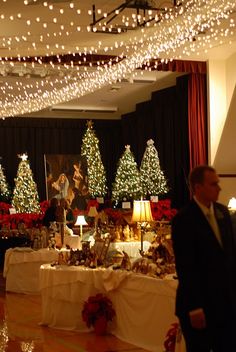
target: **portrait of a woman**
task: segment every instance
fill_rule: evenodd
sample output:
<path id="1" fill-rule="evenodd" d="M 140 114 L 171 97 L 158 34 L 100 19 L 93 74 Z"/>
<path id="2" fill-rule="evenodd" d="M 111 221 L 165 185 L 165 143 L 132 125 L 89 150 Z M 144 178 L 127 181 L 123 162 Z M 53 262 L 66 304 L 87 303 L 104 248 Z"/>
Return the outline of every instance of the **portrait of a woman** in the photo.
<path id="1" fill-rule="evenodd" d="M 58 192 L 54 197 L 58 199 L 65 198 L 67 198 L 68 194 L 69 182 L 67 176 L 63 173 L 61 173 L 56 181 L 52 183 L 52 187 Z"/>

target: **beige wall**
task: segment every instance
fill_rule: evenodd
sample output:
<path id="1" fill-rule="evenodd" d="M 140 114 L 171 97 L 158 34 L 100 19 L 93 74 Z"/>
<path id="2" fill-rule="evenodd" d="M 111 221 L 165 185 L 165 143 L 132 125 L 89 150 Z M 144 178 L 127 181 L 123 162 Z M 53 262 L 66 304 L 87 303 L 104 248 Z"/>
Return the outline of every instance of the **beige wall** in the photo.
<path id="1" fill-rule="evenodd" d="M 224 61 L 209 61 L 209 69 L 208 96 L 210 108 L 209 109 L 209 148 L 210 152 L 209 159 L 209 163 L 213 165 L 219 174 L 226 175 L 220 178 L 222 190 L 220 197 L 220 201 L 227 205 L 231 197 L 236 197 L 236 177 L 232 176 L 236 174 L 236 120 L 236 53 L 235 53 Z M 224 177 L 229 174 L 232 177 Z"/>

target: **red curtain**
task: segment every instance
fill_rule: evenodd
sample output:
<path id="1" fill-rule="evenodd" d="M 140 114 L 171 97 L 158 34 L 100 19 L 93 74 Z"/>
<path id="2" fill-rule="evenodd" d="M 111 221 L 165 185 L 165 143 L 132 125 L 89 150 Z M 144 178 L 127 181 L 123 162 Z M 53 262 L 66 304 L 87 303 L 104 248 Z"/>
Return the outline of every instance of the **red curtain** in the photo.
<path id="1" fill-rule="evenodd" d="M 188 90 L 188 117 L 189 139 L 190 170 L 194 167 L 200 164 L 207 164 L 208 160 L 207 141 L 207 126 L 206 91 L 206 74 L 193 73 L 189 75 Z"/>
<path id="2" fill-rule="evenodd" d="M 206 75 L 207 69 L 206 62 L 175 60 L 166 63 L 160 61 L 156 62 L 152 61 L 151 67 L 157 70 L 177 72 L 185 72 L 189 74 L 188 91 L 188 127 L 190 166 L 190 170 L 194 167 L 200 164 L 208 164 L 207 135 L 207 114 Z"/>
<path id="3" fill-rule="evenodd" d="M 153 68 L 156 67 L 157 70 L 164 71 L 180 72 L 193 73 L 200 73 L 205 74 L 206 72 L 206 62 L 198 61 L 188 61 L 178 60 L 175 60 L 171 61 L 166 62 L 168 63 L 163 63 L 159 61 L 158 62 L 154 61 L 153 60 L 150 66 Z"/>

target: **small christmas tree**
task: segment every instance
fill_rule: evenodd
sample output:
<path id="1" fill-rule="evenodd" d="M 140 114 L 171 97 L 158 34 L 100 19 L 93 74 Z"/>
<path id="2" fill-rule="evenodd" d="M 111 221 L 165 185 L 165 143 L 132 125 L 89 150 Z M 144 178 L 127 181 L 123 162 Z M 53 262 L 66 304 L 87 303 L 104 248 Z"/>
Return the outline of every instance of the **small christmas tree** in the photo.
<path id="1" fill-rule="evenodd" d="M 140 174 L 133 154 L 130 149 L 130 145 L 126 145 L 125 150 L 119 161 L 114 184 L 113 185 L 112 196 L 112 200 L 117 202 L 125 200 L 130 200 L 139 199 L 141 195 L 142 191 L 140 178 Z"/>
<path id="2" fill-rule="evenodd" d="M 33 180 L 33 176 L 28 159 L 28 157 L 26 154 L 18 155 L 21 159 L 18 167 L 17 176 L 15 180 L 15 186 L 13 194 L 12 204 L 16 210 L 17 213 L 40 213 L 39 197 L 38 195 L 36 183 Z"/>
<path id="3" fill-rule="evenodd" d="M 6 180 L 6 178 L 4 174 L 4 168 L 3 170 L 1 163 L 0 166 L 0 202 L 6 202 L 6 203 L 10 201 L 11 194 L 9 186 Z"/>
<path id="4" fill-rule="evenodd" d="M 105 170 L 102 162 L 99 147 L 99 141 L 97 137 L 93 128 L 93 123 L 91 120 L 87 122 L 87 129 L 84 135 L 82 140 L 81 155 L 86 157 L 87 162 L 88 178 L 88 184 L 89 194 L 93 197 L 100 197 L 105 196 L 107 191 Z"/>
<path id="5" fill-rule="evenodd" d="M 157 150 L 154 145 L 154 141 L 151 139 L 147 141 L 147 146 L 142 159 L 140 170 L 142 188 L 144 196 L 148 196 L 153 195 L 153 196 L 167 193 L 168 191 L 167 181 L 166 180 L 163 172 L 161 169 Z"/>

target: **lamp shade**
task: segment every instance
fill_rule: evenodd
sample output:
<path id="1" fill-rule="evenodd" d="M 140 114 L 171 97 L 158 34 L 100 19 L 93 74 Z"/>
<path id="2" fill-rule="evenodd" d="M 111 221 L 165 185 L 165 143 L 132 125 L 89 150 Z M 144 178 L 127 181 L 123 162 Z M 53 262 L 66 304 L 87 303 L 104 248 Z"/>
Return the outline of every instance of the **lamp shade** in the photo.
<path id="1" fill-rule="evenodd" d="M 153 221 L 153 219 L 150 205 L 150 201 L 146 200 L 137 200 L 139 201 L 134 201 L 133 206 L 132 222 L 149 222 Z"/>
<path id="2" fill-rule="evenodd" d="M 75 226 L 80 225 L 87 225 L 87 223 L 85 219 L 84 215 L 80 215 L 76 217 L 78 218 L 77 219 L 75 225 Z"/>
<path id="3" fill-rule="evenodd" d="M 231 210 L 236 210 L 236 197 L 235 199 L 234 197 L 230 199 L 228 204 L 228 208 Z"/>
<path id="4" fill-rule="evenodd" d="M 90 206 L 89 210 L 87 215 L 90 217 L 96 217 L 98 214 L 97 210 L 95 206 Z"/>

